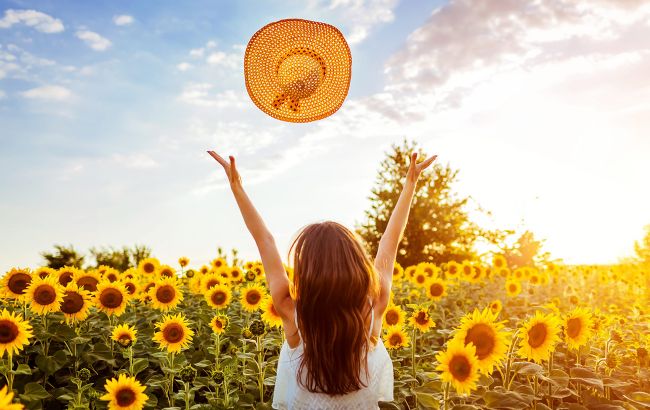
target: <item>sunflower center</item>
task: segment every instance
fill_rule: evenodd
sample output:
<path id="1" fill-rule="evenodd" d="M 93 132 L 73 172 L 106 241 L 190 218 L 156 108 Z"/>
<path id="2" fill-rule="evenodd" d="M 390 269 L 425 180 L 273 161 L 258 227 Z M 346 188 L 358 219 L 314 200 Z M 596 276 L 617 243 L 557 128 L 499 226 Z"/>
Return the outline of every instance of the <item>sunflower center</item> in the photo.
<path id="1" fill-rule="evenodd" d="M 25 290 L 29 285 L 31 281 L 31 276 L 25 273 L 17 273 L 12 275 L 8 282 L 8 288 L 15 294 L 24 294 Z"/>
<path id="2" fill-rule="evenodd" d="M 545 341 L 547 337 L 548 331 L 546 325 L 542 323 L 538 323 L 531 327 L 531 328 L 528 332 L 528 343 L 532 348 L 536 348 L 542 345 Z"/>
<path id="3" fill-rule="evenodd" d="M 226 299 L 226 294 L 222 291 L 218 291 L 213 293 L 211 299 L 214 304 L 219 306 L 225 303 Z"/>
<path id="4" fill-rule="evenodd" d="M 151 274 L 152 273 L 155 271 L 155 266 L 151 263 L 145 263 L 143 266 L 143 271 L 144 269 L 145 273 Z"/>
<path id="5" fill-rule="evenodd" d="M 215 321 L 215 325 L 218 329 L 222 329 L 223 327 L 223 322 L 222 324 L 221 320 L 217 319 Z"/>
<path id="6" fill-rule="evenodd" d="M 107 275 L 107 279 L 111 282 L 115 282 L 117 280 L 117 276 L 113 273 L 111 273 Z"/>
<path id="7" fill-rule="evenodd" d="M 449 370 L 452 375 L 456 380 L 463 381 L 467 379 L 470 375 L 471 371 L 471 365 L 469 361 L 466 356 L 462 355 L 456 355 L 452 357 L 449 363 Z"/>
<path id="8" fill-rule="evenodd" d="M 160 272 L 160 275 L 166 277 L 172 277 L 173 275 L 173 274 L 170 270 L 166 269 Z"/>
<path id="9" fill-rule="evenodd" d="M 580 335 L 582 328 L 582 324 L 580 319 L 578 318 L 572 318 L 567 321 L 567 333 L 569 337 L 574 338 L 578 337 Z"/>
<path id="10" fill-rule="evenodd" d="M 103 291 L 100 296 L 100 302 L 104 307 L 113 309 L 118 307 L 122 304 L 123 300 L 123 295 L 118 289 L 108 288 Z"/>
<path id="11" fill-rule="evenodd" d="M 515 292 L 517 290 L 517 286 L 515 284 L 511 284 L 509 285 L 509 289 L 511 292 Z"/>
<path id="12" fill-rule="evenodd" d="M 136 288 L 134 284 L 130 282 L 128 282 L 124 284 L 129 294 L 131 295 L 135 294 Z"/>
<path id="13" fill-rule="evenodd" d="M 389 341 L 391 346 L 397 346 L 402 344 L 402 339 L 401 335 L 397 334 L 393 334 L 390 338 Z"/>
<path id="14" fill-rule="evenodd" d="M 415 318 L 416 323 L 417 323 L 420 325 L 426 325 L 428 322 L 428 316 L 426 312 L 422 311 L 419 311 Z"/>
<path id="15" fill-rule="evenodd" d="M 442 285 L 438 283 L 435 283 L 430 286 L 430 293 L 433 297 L 437 297 L 441 296 L 444 290 L 443 286 Z"/>
<path id="16" fill-rule="evenodd" d="M 97 289 L 98 280 L 93 277 L 87 276 L 80 278 L 77 282 L 78 286 L 82 287 L 86 290 L 93 292 L 95 292 Z"/>
<path id="17" fill-rule="evenodd" d="M 206 285 L 208 289 L 209 289 L 219 284 L 219 280 L 217 279 L 210 279 L 207 283 Z"/>
<path id="18" fill-rule="evenodd" d="M 63 301 L 61 307 L 61 312 L 68 314 L 74 314 L 78 312 L 83 308 L 84 304 L 84 300 L 82 296 L 78 292 L 67 291 L 64 297 L 63 296 Z"/>
<path id="19" fill-rule="evenodd" d="M 56 291 L 51 285 L 45 284 L 44 285 L 40 285 L 35 289 L 34 294 L 34 301 L 41 305 L 49 305 L 53 303 L 56 299 Z"/>
<path id="20" fill-rule="evenodd" d="M 394 310 L 389 310 L 386 314 L 386 323 L 391 326 L 397 324 L 399 321 L 399 313 Z"/>
<path id="21" fill-rule="evenodd" d="M 417 283 L 421 284 L 424 283 L 425 280 L 425 276 L 421 275 L 418 275 L 416 279 Z"/>
<path id="22" fill-rule="evenodd" d="M 169 343 L 177 343 L 183 340 L 184 336 L 184 331 L 181 325 L 175 323 L 167 325 L 163 331 L 163 336 L 165 340 Z"/>
<path id="23" fill-rule="evenodd" d="M 59 275 L 59 283 L 64 286 L 65 286 L 70 282 L 72 281 L 73 272 L 65 271 Z"/>
<path id="24" fill-rule="evenodd" d="M 164 285 L 159 288 L 156 292 L 156 297 L 159 302 L 164 303 L 169 303 L 174 299 L 175 295 L 175 291 L 173 287 L 169 285 Z"/>
<path id="25" fill-rule="evenodd" d="M 17 337 L 19 333 L 19 329 L 17 325 L 12 321 L 4 319 L 6 320 L 0 320 L 0 343 L 7 344 L 13 342 Z"/>
<path id="26" fill-rule="evenodd" d="M 469 329 L 465 338 L 465 344 L 473 343 L 476 348 L 476 353 L 479 360 L 481 360 L 490 355 L 493 351 L 496 343 L 494 330 L 491 327 L 480 322 Z"/>
<path id="27" fill-rule="evenodd" d="M 126 387 L 119 390 L 115 393 L 115 398 L 119 406 L 124 407 L 130 406 L 132 404 L 136 401 L 136 394 L 130 387 Z"/>
<path id="28" fill-rule="evenodd" d="M 260 300 L 261 296 L 259 292 L 255 290 L 251 291 L 249 291 L 246 295 L 246 300 L 249 304 L 253 305 L 257 304 Z"/>
<path id="29" fill-rule="evenodd" d="M 238 278 L 239 276 L 239 271 L 235 270 L 234 269 L 231 273 L 231 276 L 234 278 Z"/>

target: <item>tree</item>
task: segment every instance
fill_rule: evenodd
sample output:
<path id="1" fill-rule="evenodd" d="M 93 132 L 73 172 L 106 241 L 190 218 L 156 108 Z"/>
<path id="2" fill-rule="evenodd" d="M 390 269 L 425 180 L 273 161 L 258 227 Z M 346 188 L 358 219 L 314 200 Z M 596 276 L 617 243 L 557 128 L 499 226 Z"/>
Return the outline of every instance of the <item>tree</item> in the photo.
<path id="1" fill-rule="evenodd" d="M 543 241 L 535 239 L 534 234 L 530 231 L 525 231 L 517 240 L 514 245 L 510 246 L 504 245 L 502 249 L 504 255 L 510 267 L 515 268 L 526 266 L 535 266 L 536 263 L 546 261 L 550 258 L 548 252 L 540 253 Z"/>
<path id="2" fill-rule="evenodd" d="M 132 267 L 136 267 L 140 261 L 150 256 L 151 254 L 151 249 L 143 245 L 135 245 L 132 249 L 124 245 L 121 249 L 116 249 L 112 247 L 106 248 L 91 248 L 90 252 L 96 260 L 96 267 L 103 265 L 112 267 L 121 271 L 124 271 Z"/>
<path id="3" fill-rule="evenodd" d="M 644 227 L 646 233 L 642 241 L 636 241 L 634 246 L 635 252 L 642 263 L 646 264 L 650 266 L 650 224 Z"/>
<path id="4" fill-rule="evenodd" d="M 41 255 L 46 261 L 46 266 L 54 269 L 58 269 L 66 266 L 70 266 L 78 268 L 81 268 L 84 260 L 84 256 L 80 254 L 74 249 L 72 245 L 66 246 L 60 245 L 54 245 L 55 251 L 53 252 L 42 252 Z"/>
<path id="5" fill-rule="evenodd" d="M 451 169 L 449 165 L 444 166 L 436 164 L 431 168 L 424 171 L 421 175 L 417 185 L 405 233 L 400 243 L 397 260 L 402 266 L 408 266 L 425 261 L 440 264 L 451 260 L 458 261 L 475 257 L 474 243 L 483 232 L 476 224 L 471 221 L 466 209 L 469 197 L 459 197 L 453 193 L 451 188 L 459 172 Z M 402 190 L 410 159 L 410 153 L 417 149 L 419 159 L 427 157 L 414 140 L 409 143 L 405 138 L 401 146 L 394 145 L 381 164 L 375 184 L 370 196 L 371 206 L 365 213 L 365 221 L 356 228 L 358 234 L 362 237 L 369 252 L 373 257 L 376 253 L 381 236 L 385 230 L 391 213 L 395 206 Z"/>

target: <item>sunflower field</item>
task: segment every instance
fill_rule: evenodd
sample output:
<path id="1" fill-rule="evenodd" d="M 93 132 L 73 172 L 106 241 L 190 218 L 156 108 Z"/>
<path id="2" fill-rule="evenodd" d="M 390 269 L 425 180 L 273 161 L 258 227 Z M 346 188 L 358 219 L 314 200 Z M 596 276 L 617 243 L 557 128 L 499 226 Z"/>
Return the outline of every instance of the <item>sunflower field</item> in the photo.
<path id="1" fill-rule="evenodd" d="M 122 272 L 103 265 L 96 269 L 13 268 L 0 280 L 0 368 L 5 386 L 0 390 L 0 409 L 179 409 L 270 408 L 278 356 L 283 340 L 282 325 L 268 294 L 261 262 L 241 262 L 218 256 L 209 266 L 191 269 L 187 258 L 182 257 L 175 268 L 148 257 L 136 267 Z M 393 359 L 395 382 L 395 402 L 380 403 L 380 408 L 405 409 L 425 408 L 456 409 L 498 408 L 507 409 L 650 409 L 650 287 L 648 269 L 638 265 L 594 266 L 564 266 L 550 263 L 542 267 L 509 268 L 503 255 L 494 255 L 491 261 L 450 262 L 439 266 L 428 263 L 405 267 L 395 265 L 392 301 L 385 313 L 382 338 Z"/>

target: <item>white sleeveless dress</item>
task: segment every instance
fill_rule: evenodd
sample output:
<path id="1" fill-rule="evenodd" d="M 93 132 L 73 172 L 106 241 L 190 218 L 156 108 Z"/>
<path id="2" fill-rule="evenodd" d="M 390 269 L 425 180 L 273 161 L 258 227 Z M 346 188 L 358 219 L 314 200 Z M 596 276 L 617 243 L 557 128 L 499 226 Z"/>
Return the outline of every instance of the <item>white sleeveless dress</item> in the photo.
<path id="1" fill-rule="evenodd" d="M 362 380 L 367 386 L 349 394 L 337 396 L 331 396 L 324 393 L 314 393 L 310 392 L 298 383 L 298 370 L 303 352 L 302 338 L 298 347 L 291 349 L 285 339 L 281 350 L 278 363 L 275 389 L 274 391 L 272 407 L 276 409 L 298 410 L 309 409 L 317 410 L 322 409 L 378 409 L 378 401 L 393 401 L 393 365 L 389 355 L 380 337 L 375 347 L 367 354 L 369 381 L 365 379 L 365 372 L 362 372 Z M 372 309 L 370 335 L 374 321 L 374 309 Z"/>

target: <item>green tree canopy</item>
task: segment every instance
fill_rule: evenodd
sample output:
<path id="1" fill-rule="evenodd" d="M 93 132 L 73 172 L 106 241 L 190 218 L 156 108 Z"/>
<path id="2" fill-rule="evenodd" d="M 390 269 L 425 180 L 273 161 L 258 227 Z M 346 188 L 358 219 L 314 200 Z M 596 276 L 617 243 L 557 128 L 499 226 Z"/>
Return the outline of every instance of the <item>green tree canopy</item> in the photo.
<path id="1" fill-rule="evenodd" d="M 54 269 L 58 269 L 66 266 L 70 266 L 78 268 L 81 268 L 84 261 L 84 256 L 80 254 L 74 249 L 72 245 L 65 246 L 56 244 L 54 246 L 55 250 L 51 252 L 42 252 L 41 255 L 46 261 L 46 266 Z"/>
<path id="2" fill-rule="evenodd" d="M 456 180 L 458 172 L 447 165 L 434 164 L 431 168 L 423 172 L 417 185 L 406 230 L 399 247 L 397 260 L 403 267 L 425 261 L 440 264 L 451 260 L 461 261 L 475 256 L 474 243 L 484 232 L 470 219 L 466 209 L 469 197 L 460 197 L 452 191 L 452 185 Z M 365 212 L 365 221 L 356 228 L 358 234 L 362 237 L 371 256 L 376 255 L 379 241 L 386 228 L 390 215 L 396 204 L 403 186 L 409 165 L 410 153 L 417 149 L 420 160 L 427 157 L 414 140 L 409 142 L 405 139 L 400 147 L 394 144 L 381 164 L 375 184 L 370 196 L 371 204 L 370 209 Z"/>
<path id="3" fill-rule="evenodd" d="M 112 248 L 114 247 L 91 248 L 90 251 L 91 255 L 95 258 L 96 263 L 95 267 L 102 265 L 109 266 L 122 271 L 138 266 L 139 262 L 151 255 L 151 249 L 143 245 L 136 245 L 131 248 L 124 246 L 120 249 Z"/>
<path id="4" fill-rule="evenodd" d="M 636 241 L 634 246 L 637 256 L 641 261 L 641 262 L 645 264 L 650 265 L 650 224 L 645 227 L 645 235 L 642 241 Z"/>

